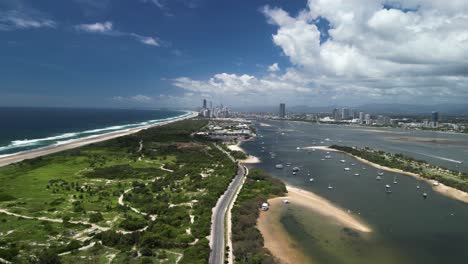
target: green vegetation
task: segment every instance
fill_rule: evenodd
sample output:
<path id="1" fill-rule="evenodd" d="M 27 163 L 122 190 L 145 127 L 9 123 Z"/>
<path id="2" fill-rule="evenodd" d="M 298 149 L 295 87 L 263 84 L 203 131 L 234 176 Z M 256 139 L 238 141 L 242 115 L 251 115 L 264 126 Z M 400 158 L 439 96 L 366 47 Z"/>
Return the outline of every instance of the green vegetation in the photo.
<path id="1" fill-rule="evenodd" d="M 235 150 L 230 150 L 226 144 L 219 144 L 225 151 L 231 154 L 231 156 L 237 160 L 244 160 L 248 158 L 248 155 L 241 151 Z"/>
<path id="2" fill-rule="evenodd" d="M 402 154 L 393 154 L 366 148 L 360 148 L 334 145 L 330 147 L 350 154 L 380 165 L 388 167 L 418 174 L 422 177 L 429 179 L 438 181 L 444 184 L 466 192 L 468 192 L 468 174 L 432 165 L 422 160 L 417 160 Z"/>
<path id="3" fill-rule="evenodd" d="M 233 225 L 232 230 L 233 238 L 233 250 L 237 263 L 251 264 L 270 263 L 275 263 L 275 260 L 269 251 L 264 246 L 264 241 L 260 232 L 256 227 L 256 222 L 259 215 L 259 208 L 261 204 L 265 202 L 270 198 L 284 195 L 287 191 L 285 185 L 279 180 L 272 177 L 260 170 L 256 169 L 251 169 L 233 208 Z"/>
<path id="4" fill-rule="evenodd" d="M 192 134 L 205 126 L 208 122 L 201 120 L 187 120 L 145 130 L 138 133 L 26 161 L 0 168 L 0 209 L 18 216 L 12 216 L 0 212 L 0 258 L 17 263 L 37 262 L 42 263 L 174 263 L 179 259 L 184 263 L 208 263 L 209 247 L 206 238 L 210 233 L 211 210 L 236 173 L 236 165 L 210 142 L 202 138 L 193 138 Z"/>

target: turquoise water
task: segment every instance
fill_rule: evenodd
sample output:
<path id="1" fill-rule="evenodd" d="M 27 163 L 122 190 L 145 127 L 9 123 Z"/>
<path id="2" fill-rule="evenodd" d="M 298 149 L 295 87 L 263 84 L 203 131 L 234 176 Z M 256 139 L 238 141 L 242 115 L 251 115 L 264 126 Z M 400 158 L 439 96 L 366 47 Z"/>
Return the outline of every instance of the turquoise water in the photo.
<path id="1" fill-rule="evenodd" d="M 322 160 L 327 153 L 321 151 L 309 152 L 295 148 L 315 145 L 329 145 L 366 146 L 391 152 L 404 154 L 442 166 L 468 171 L 467 163 L 460 164 L 454 161 L 464 161 L 468 156 L 468 135 L 462 135 L 415 131 L 409 132 L 395 129 L 384 129 L 385 133 L 367 132 L 360 128 L 355 128 L 282 121 L 267 121 L 272 127 L 257 126 L 259 137 L 254 141 L 246 142 L 243 146 L 248 152 L 259 157 L 263 162 L 256 165 L 288 183 L 313 192 L 329 200 L 363 219 L 374 230 L 370 236 L 357 236 L 311 212 L 293 206 L 283 215 L 282 223 L 286 229 L 301 245 L 305 253 L 310 255 L 319 263 L 467 263 L 468 253 L 465 248 L 468 243 L 468 205 L 444 196 L 432 190 L 431 186 L 412 177 L 389 172 L 385 172 L 382 181 L 375 180 L 378 170 L 340 153 L 331 153 L 331 159 Z M 282 170 L 275 169 L 273 165 L 292 161 L 293 165 Z M 293 176 L 291 169 L 294 165 L 302 168 L 298 175 Z M 391 185 L 392 193 L 388 195 L 385 190 L 385 184 Z M 437 138 L 437 141 L 421 142 L 421 138 Z M 422 197 L 423 191 L 428 194 L 427 200 Z M 344 172 L 344 167 L 350 167 L 350 172 Z M 275 153 L 276 157 L 272 159 L 269 152 Z M 345 159 L 346 163 L 340 163 L 340 159 Z M 399 184 L 392 184 L 395 178 Z M 328 189 L 329 184 L 333 186 L 333 190 Z M 308 181 L 313 176 L 314 182 Z"/>

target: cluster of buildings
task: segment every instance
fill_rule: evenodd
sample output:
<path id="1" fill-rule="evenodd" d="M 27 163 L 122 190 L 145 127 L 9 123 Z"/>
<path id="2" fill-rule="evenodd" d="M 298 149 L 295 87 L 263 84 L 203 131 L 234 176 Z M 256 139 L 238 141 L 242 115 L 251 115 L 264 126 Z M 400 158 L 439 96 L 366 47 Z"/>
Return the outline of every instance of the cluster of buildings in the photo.
<path id="1" fill-rule="evenodd" d="M 199 114 L 200 117 L 209 118 L 227 118 L 232 117 L 232 113 L 228 107 L 223 106 L 223 103 L 222 105 L 213 107 L 213 105 L 211 101 L 210 100 L 209 105 L 208 107 L 208 103 L 206 99 L 203 99 L 203 107 L 200 109 Z"/>
<path id="2" fill-rule="evenodd" d="M 255 136 L 255 132 L 252 126 L 251 121 L 245 119 L 239 118 L 219 118 L 215 119 L 211 119 L 208 125 L 205 130 L 199 132 L 195 134 L 198 136 L 203 136 L 208 137 L 212 139 L 218 139 L 224 141 L 240 141 L 248 139 Z"/>

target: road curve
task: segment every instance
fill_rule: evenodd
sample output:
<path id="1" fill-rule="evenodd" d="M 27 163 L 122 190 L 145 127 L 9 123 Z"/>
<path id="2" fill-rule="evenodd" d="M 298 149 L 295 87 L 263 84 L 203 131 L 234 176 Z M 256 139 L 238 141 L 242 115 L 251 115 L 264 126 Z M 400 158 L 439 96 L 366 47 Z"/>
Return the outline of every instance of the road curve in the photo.
<path id="1" fill-rule="evenodd" d="M 212 223 L 210 244 L 211 250 L 209 262 L 211 264 L 224 264 L 225 254 L 225 217 L 227 209 L 235 196 L 236 192 L 242 184 L 244 178 L 246 174 L 246 171 L 243 165 L 238 164 L 238 170 L 236 175 L 233 180 L 230 184 L 225 192 L 219 199 L 214 209 L 213 210 Z M 234 160 L 229 154 L 217 146 L 221 150 L 227 154 L 232 160 Z"/>

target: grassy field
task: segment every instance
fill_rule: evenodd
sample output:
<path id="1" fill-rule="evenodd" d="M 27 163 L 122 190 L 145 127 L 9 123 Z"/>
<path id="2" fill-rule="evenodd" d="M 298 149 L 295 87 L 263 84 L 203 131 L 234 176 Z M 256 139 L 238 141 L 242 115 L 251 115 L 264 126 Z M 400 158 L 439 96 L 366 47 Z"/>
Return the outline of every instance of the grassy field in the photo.
<path id="1" fill-rule="evenodd" d="M 178 260 L 182 263 L 205 263 L 209 252 L 205 237 L 209 234 L 211 210 L 235 174 L 236 165 L 204 138 L 194 139 L 191 134 L 206 125 L 206 121 L 188 120 L 146 130 L 131 135 L 10 165 L 0 168 L 0 258 L 17 263 L 41 262 L 58 263 L 174 263 Z M 94 246 L 86 248 L 91 242 Z M 185 251 L 190 257 L 184 257 Z"/>

